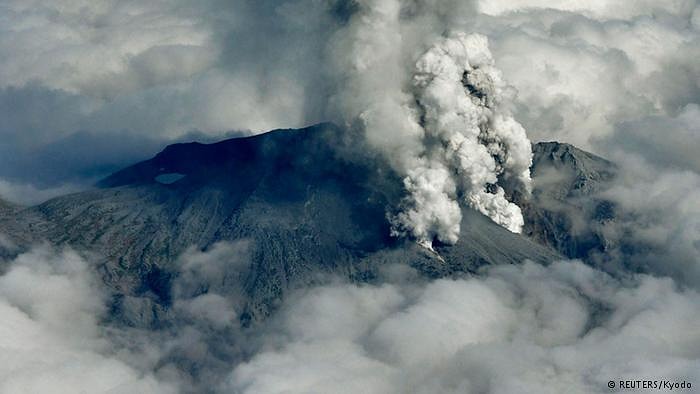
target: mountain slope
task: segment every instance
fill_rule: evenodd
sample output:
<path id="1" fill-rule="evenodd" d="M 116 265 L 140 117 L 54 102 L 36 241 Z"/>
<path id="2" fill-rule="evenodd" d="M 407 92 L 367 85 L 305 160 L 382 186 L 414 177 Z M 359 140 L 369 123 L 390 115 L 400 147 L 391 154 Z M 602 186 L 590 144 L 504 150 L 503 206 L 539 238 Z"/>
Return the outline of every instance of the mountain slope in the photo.
<path id="1" fill-rule="evenodd" d="M 13 213 L 17 210 L 16 206 L 0 198 L 0 217 L 4 217 Z"/>
<path id="2" fill-rule="evenodd" d="M 16 245 L 13 239 L 6 233 L 7 231 L 0 227 L 0 260 L 8 258 L 12 256 L 16 250 Z M 18 208 L 12 204 L 3 200 L 0 197 L 0 222 L 7 219 L 11 218 L 16 212 Z"/>
<path id="3" fill-rule="evenodd" d="M 579 258 L 589 261 L 605 253 L 609 246 L 602 227 L 610 221 L 614 221 L 617 215 L 615 204 L 600 197 L 599 194 L 611 185 L 615 178 L 617 169 L 614 163 L 565 143 L 551 142 L 543 142 L 533 145 L 533 165 L 531 169 L 534 184 L 532 197 L 527 200 L 516 201 L 522 208 L 525 221 L 524 234 L 542 244 L 549 246 L 570 258 Z"/>
<path id="4" fill-rule="evenodd" d="M 410 242 L 390 237 L 385 211 L 402 197 L 401 181 L 380 158 L 372 156 L 358 141 L 363 140 L 328 123 L 298 130 L 280 130 L 252 137 L 227 140 L 214 144 L 179 144 L 170 146 L 153 158 L 120 171 L 102 181 L 99 189 L 58 198 L 23 211 L 12 220 L 0 223 L 0 228 L 19 226 L 15 231 L 52 242 L 95 251 L 105 257 L 100 262 L 100 270 L 106 283 L 119 294 L 113 307 L 118 318 L 136 325 L 157 324 L 164 318 L 171 300 L 171 285 L 179 270 L 177 258 L 191 246 L 204 251 L 220 241 L 244 240 L 249 247 L 241 253 L 246 262 L 234 275 L 229 291 L 241 293 L 244 313 L 240 316 L 244 322 L 267 315 L 288 290 L 317 281 L 319 274 L 334 274 L 357 281 L 373 281 L 381 265 L 397 261 L 408 262 L 424 274 L 437 277 L 476 270 L 483 265 L 517 263 L 527 259 L 544 262 L 559 258 L 558 254 L 519 235 L 511 233 L 477 212 L 465 209 L 460 241 L 454 246 L 436 246 L 439 256 Z"/>

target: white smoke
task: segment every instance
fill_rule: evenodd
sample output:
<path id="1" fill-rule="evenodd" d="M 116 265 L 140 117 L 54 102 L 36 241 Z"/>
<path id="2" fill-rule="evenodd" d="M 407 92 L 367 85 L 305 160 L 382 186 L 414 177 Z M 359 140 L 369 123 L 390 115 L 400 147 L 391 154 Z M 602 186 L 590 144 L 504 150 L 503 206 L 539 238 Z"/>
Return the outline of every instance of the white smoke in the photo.
<path id="1" fill-rule="evenodd" d="M 334 60 L 333 69 L 344 71 L 344 84 L 331 104 L 336 116 L 348 123 L 360 121 L 365 130 L 368 142 L 383 152 L 394 168 L 403 176 L 406 189 L 411 197 L 403 211 L 395 218 L 395 234 L 407 233 L 413 236 L 420 242 L 429 246 L 435 236 L 443 242 L 455 243 L 458 238 L 461 213 L 456 198 L 456 185 L 446 167 L 424 155 L 424 131 L 418 122 L 418 115 L 413 103 L 416 98 L 406 89 L 407 67 L 404 58 L 400 16 L 401 2 L 393 0 L 367 0 L 358 3 L 360 8 L 354 15 L 345 29 L 341 29 L 331 41 L 329 57 Z"/>
<path id="2" fill-rule="evenodd" d="M 506 88 L 499 71 L 494 68 L 486 37 L 476 34 L 458 33 L 439 41 L 418 60 L 414 80 L 417 102 L 422 112 L 426 139 L 436 141 L 427 145 L 425 155 L 445 166 L 454 176 L 460 194 L 464 195 L 468 204 L 511 231 L 519 233 L 523 224 L 523 217 L 518 206 L 506 200 L 503 188 L 498 185 L 501 176 L 506 181 L 516 181 L 526 192 L 530 186 L 531 147 L 524 130 L 500 105 Z M 494 190 L 488 191 L 489 185 L 493 185 Z"/>
<path id="3" fill-rule="evenodd" d="M 512 117 L 503 102 L 509 98 L 510 92 L 494 65 L 486 38 L 476 34 L 455 33 L 438 39 L 422 56 L 416 56 L 422 45 L 415 41 L 415 34 L 405 33 L 408 22 L 402 19 L 402 2 L 387 0 L 368 0 L 358 2 L 359 9 L 346 27 L 338 32 L 330 47 L 330 58 L 335 60 L 334 70 L 342 70 L 342 88 L 332 103 L 333 108 L 347 124 L 359 121 L 364 128 L 369 142 L 383 152 L 398 173 L 404 177 L 404 185 L 408 195 L 401 205 L 400 212 L 391 217 L 394 235 L 412 235 L 419 243 L 430 247 L 434 238 L 447 243 L 455 243 L 459 237 L 461 218 L 460 201 L 475 208 L 511 231 L 519 232 L 523 224 L 522 214 L 517 206 L 506 199 L 503 184 L 507 183 L 527 193 L 530 183 L 529 169 L 531 162 L 530 144 L 523 129 Z"/>

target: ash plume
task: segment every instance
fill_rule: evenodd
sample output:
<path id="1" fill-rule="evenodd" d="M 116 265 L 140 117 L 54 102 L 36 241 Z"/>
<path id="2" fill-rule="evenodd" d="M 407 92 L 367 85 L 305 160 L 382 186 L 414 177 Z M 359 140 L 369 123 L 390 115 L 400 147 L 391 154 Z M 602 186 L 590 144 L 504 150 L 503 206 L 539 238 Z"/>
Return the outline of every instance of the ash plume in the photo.
<path id="1" fill-rule="evenodd" d="M 467 205 L 481 212 L 512 232 L 519 232 L 524 224 L 519 207 L 506 199 L 505 185 L 527 193 L 530 188 L 529 168 L 531 163 L 530 143 L 522 126 L 512 118 L 505 104 L 511 92 L 496 68 L 485 36 L 458 32 L 440 37 L 420 55 L 423 43 L 415 41 L 415 34 L 409 34 L 412 21 L 402 13 L 401 3 L 397 1 L 363 1 L 344 29 L 339 30 L 330 47 L 330 58 L 335 60 L 335 69 L 343 70 L 342 87 L 331 103 L 333 108 L 347 124 L 359 124 L 365 130 L 368 141 L 386 156 L 396 171 L 402 176 L 407 195 L 394 213 L 389 214 L 393 235 L 414 237 L 421 245 L 430 247 L 435 239 L 447 244 L 458 241 L 462 216 L 460 205 Z"/>
<path id="2" fill-rule="evenodd" d="M 425 156 L 445 167 L 454 178 L 458 193 L 467 204 L 488 216 L 497 223 L 513 232 L 520 232 L 524 221 L 519 207 L 506 199 L 504 189 L 499 183 L 513 181 L 523 190 L 529 190 L 531 181 L 529 171 L 531 163 L 531 148 L 524 129 L 500 106 L 506 87 L 498 70 L 493 67 L 493 59 L 488 49 L 486 37 L 477 34 L 467 35 L 461 32 L 440 40 L 418 59 L 413 80 L 417 105 L 423 115 L 421 121 L 425 134 Z"/>

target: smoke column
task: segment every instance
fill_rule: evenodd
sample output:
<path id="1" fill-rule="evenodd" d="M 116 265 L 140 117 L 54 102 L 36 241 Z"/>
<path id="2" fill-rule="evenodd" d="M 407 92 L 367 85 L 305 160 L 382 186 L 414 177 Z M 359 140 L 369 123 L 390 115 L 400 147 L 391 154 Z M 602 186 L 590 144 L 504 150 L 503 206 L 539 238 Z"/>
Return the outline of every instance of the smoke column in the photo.
<path id="1" fill-rule="evenodd" d="M 341 70 L 341 88 L 331 101 L 331 107 L 346 124 L 360 124 L 365 130 L 368 141 L 386 156 L 396 171 L 402 176 L 407 195 L 398 208 L 398 213 L 390 214 L 393 235 L 414 237 L 420 244 L 430 248 L 434 239 L 447 243 L 454 243 L 459 239 L 462 203 L 481 212 L 510 231 L 519 232 L 524 224 L 520 208 L 506 199 L 504 185 L 528 194 L 530 186 L 531 147 L 524 130 L 512 117 L 503 103 L 510 90 L 495 67 L 486 38 L 476 34 L 455 33 L 440 37 L 422 54 L 415 49 L 426 48 L 425 44 L 411 41 L 403 33 L 411 22 L 404 19 L 400 2 L 388 0 L 365 0 L 357 2 L 358 8 L 345 28 L 339 30 L 330 42 L 329 53 L 335 70 Z"/>
<path id="2" fill-rule="evenodd" d="M 420 122 L 424 131 L 423 145 L 425 149 L 422 155 L 431 162 L 433 167 L 445 167 L 453 177 L 459 193 L 468 205 L 476 209 L 511 231 L 519 233 L 523 224 L 523 217 L 518 206 L 506 200 L 504 190 L 500 182 L 514 182 L 524 190 L 529 191 L 530 183 L 531 147 L 524 130 L 500 105 L 506 87 L 499 71 L 494 68 L 486 37 L 475 34 L 458 33 L 439 41 L 418 59 L 413 80 L 416 102 L 421 114 Z M 406 224 L 410 228 L 410 220 Z"/>

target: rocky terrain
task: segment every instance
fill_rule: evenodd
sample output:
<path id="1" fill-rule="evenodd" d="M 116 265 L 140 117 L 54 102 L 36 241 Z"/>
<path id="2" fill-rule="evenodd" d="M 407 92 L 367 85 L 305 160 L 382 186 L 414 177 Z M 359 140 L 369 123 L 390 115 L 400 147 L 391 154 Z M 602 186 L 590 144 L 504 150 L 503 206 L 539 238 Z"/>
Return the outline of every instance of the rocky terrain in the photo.
<path id="1" fill-rule="evenodd" d="M 5 217 L 9 215 L 15 211 L 17 207 L 12 204 L 1 199 L 0 200 L 0 217 Z"/>
<path id="2" fill-rule="evenodd" d="M 604 253 L 610 246 L 604 235 L 603 227 L 616 217 L 616 208 L 613 203 L 598 196 L 614 181 L 617 166 L 613 163 L 568 144 L 553 142 L 543 142 L 533 145 L 533 165 L 531 170 L 534 181 L 533 193 L 530 198 L 517 201 L 523 210 L 526 223 L 523 233 L 530 238 L 559 252 L 569 258 L 596 259 Z"/>
<path id="3" fill-rule="evenodd" d="M 436 245 L 434 253 L 409 241 L 390 237 L 385 211 L 402 197 L 401 182 L 388 166 L 357 142 L 363 140 L 328 123 L 297 130 L 279 130 L 252 137 L 226 140 L 215 144 L 188 143 L 169 146 L 155 157 L 119 171 L 100 182 L 99 188 L 50 200 L 38 206 L 19 209 L 8 204 L 0 204 L 0 228 L 7 245 L 26 245 L 43 240 L 92 252 L 102 278 L 115 293 L 113 309 L 116 318 L 135 326 L 159 325 L 167 317 L 172 281 L 178 274 L 177 258 L 190 247 L 204 251 L 221 241 L 241 241 L 247 246 L 238 250 L 244 263 L 235 267 L 226 279 L 229 290 L 240 294 L 245 308 L 240 319 L 245 325 L 269 314 L 289 290 L 318 281 L 320 275 L 331 274 L 361 282 L 373 282 L 381 266 L 394 261 L 408 262 L 425 276 L 440 277 L 476 271 L 483 265 L 521 263 L 525 258 L 544 263 L 566 256 L 586 258 L 605 248 L 605 240 L 587 224 L 591 217 L 601 221 L 613 219 L 614 207 L 602 200 L 590 205 L 597 191 L 614 177 L 614 164 L 566 144 L 542 143 L 534 146 L 533 175 L 536 183 L 532 198 L 519 201 L 527 220 L 524 235 L 511 233 L 475 211 L 464 208 L 460 241 L 455 245 Z M 0 245 L 6 256 L 14 251 Z"/>

